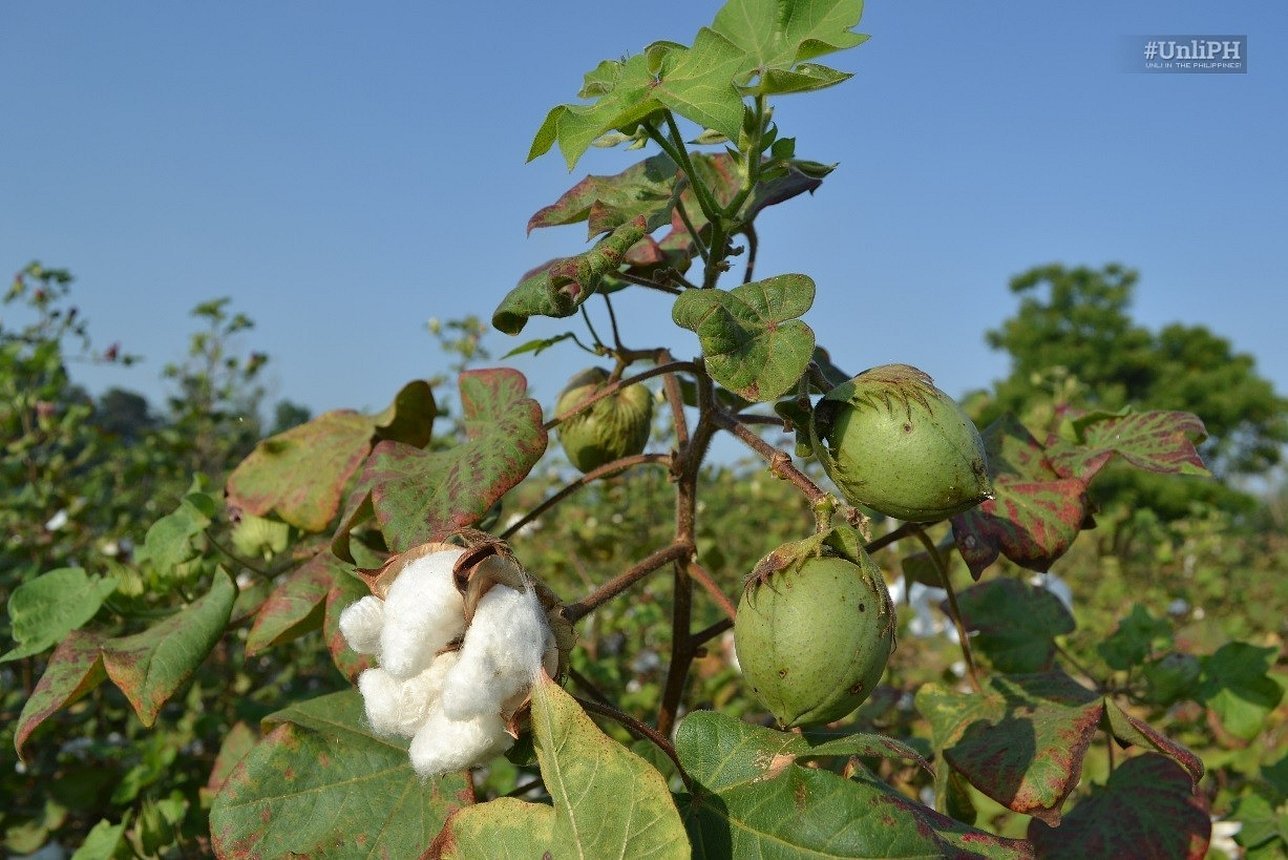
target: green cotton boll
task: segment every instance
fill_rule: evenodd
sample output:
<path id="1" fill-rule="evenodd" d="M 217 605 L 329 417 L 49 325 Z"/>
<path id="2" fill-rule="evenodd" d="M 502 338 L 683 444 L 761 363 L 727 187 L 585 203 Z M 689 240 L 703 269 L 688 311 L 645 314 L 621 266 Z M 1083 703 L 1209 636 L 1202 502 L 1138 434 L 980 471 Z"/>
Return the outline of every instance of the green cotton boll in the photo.
<path id="1" fill-rule="evenodd" d="M 584 474 L 616 459 L 641 453 L 647 444 L 651 428 L 653 404 L 649 389 L 636 383 L 598 401 L 590 407 L 562 422 L 557 431 L 559 442 L 572 465 Z M 556 401 L 555 415 L 563 415 L 602 389 L 611 375 L 600 367 L 587 369 L 572 379 Z"/>
<path id="2" fill-rule="evenodd" d="M 879 569 L 864 552 L 858 564 L 845 558 L 823 556 L 805 559 L 761 577 L 753 577 L 744 590 L 735 620 L 735 647 L 743 675 L 782 727 L 792 727 L 825 723 L 840 719 L 858 707 L 874 691 L 894 647 L 895 619 L 893 606 Z"/>
<path id="3" fill-rule="evenodd" d="M 931 377 L 911 366 L 895 364 L 873 368 L 834 388 L 817 405 L 811 427 L 813 446 L 827 473 L 847 501 L 905 521 L 935 522 L 968 509 L 993 496 L 984 445 L 974 425 L 954 400 L 934 386 Z"/>

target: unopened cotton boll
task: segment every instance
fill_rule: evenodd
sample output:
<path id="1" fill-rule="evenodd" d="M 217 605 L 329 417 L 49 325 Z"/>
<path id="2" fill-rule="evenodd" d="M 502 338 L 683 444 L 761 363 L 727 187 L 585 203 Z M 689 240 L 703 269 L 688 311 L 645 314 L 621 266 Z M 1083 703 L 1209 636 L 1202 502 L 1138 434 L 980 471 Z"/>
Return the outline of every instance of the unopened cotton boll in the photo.
<path id="1" fill-rule="evenodd" d="M 439 707 L 434 707 L 426 723 L 415 733 L 409 751 L 412 766 L 419 776 L 428 777 L 460 770 L 484 763 L 509 749 L 515 740 L 507 733 L 505 725 L 498 714 L 461 721 L 450 720 Z"/>
<path id="2" fill-rule="evenodd" d="M 382 668 L 400 678 L 411 678 L 430 666 L 436 653 L 463 632 L 465 627 L 463 599 L 453 580 L 453 567 L 464 551 L 459 548 L 432 553 L 409 563 L 391 584 L 385 599 L 384 622 L 380 643 Z"/>
<path id="3" fill-rule="evenodd" d="M 339 621 L 339 627 L 351 649 L 358 653 L 379 655 L 381 636 L 384 620 L 384 602 L 374 596 L 367 596 L 352 604 L 342 611 Z"/>
<path id="4" fill-rule="evenodd" d="M 522 592 L 497 584 L 480 599 L 460 651 L 460 659 L 447 675 L 442 694 L 442 708 L 448 717 L 459 720 L 499 713 L 510 700 L 529 688 L 542 663 L 543 655 L 553 637 L 535 593 L 530 590 Z"/>

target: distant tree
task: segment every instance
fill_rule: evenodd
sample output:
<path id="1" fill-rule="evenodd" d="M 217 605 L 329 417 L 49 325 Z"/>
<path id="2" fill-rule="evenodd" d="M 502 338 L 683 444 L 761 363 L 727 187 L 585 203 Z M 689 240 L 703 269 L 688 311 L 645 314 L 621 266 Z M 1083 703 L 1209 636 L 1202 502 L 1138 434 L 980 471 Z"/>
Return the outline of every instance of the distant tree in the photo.
<path id="1" fill-rule="evenodd" d="M 135 442 L 157 426 L 157 418 L 151 412 L 147 401 L 141 394 L 117 387 L 112 387 L 99 396 L 95 407 L 94 424 L 101 430 L 116 437 L 123 442 Z"/>
<path id="2" fill-rule="evenodd" d="M 287 399 L 276 402 L 272 425 L 269 435 L 277 434 L 296 426 L 306 423 L 312 418 L 311 410 L 307 407 Z"/>

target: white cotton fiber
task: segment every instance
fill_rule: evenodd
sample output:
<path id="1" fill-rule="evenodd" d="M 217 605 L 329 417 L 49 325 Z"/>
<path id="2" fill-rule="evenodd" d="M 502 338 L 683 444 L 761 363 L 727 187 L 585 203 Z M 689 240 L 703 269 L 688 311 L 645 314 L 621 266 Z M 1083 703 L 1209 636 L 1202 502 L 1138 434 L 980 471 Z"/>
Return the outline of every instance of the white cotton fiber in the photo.
<path id="1" fill-rule="evenodd" d="M 498 714 L 461 721 L 450 720 L 437 706 L 432 711 L 427 722 L 416 733 L 410 745 L 409 753 L 413 768 L 422 778 L 463 769 L 484 763 L 509 749 L 514 740 L 505 730 L 505 725 Z"/>
<path id="2" fill-rule="evenodd" d="M 383 736 L 399 735 L 401 723 L 399 712 L 402 683 L 380 668 L 371 668 L 362 672 L 358 679 L 358 686 L 363 699 L 367 719 L 374 733 Z"/>
<path id="3" fill-rule="evenodd" d="M 380 643 L 382 667 L 392 675 L 406 680 L 429 668 L 437 651 L 464 632 L 464 602 L 453 581 L 452 567 L 464 551 L 459 548 L 429 554 L 408 564 L 400 573 L 390 587 L 385 600 L 383 630 Z"/>
<path id="4" fill-rule="evenodd" d="M 529 688 L 542 663 L 542 657 L 552 638 L 542 607 L 532 591 L 520 592 L 506 586 L 495 585 L 479 600 L 472 622 L 463 642 L 458 662 L 447 674 L 441 697 L 444 713 L 451 719 L 462 720 L 500 712 L 507 701 Z"/>
<path id="5" fill-rule="evenodd" d="M 363 696 L 368 721 L 376 735 L 412 737 L 427 720 L 440 695 L 445 677 L 457 661 L 457 652 L 447 652 L 438 656 L 429 668 L 409 680 L 401 680 L 381 669 L 370 669 L 363 672 L 358 681 L 359 689 Z"/>
<path id="6" fill-rule="evenodd" d="M 367 596 L 352 604 L 342 611 L 339 621 L 339 627 L 351 649 L 358 653 L 379 655 L 381 635 L 384 619 L 384 602 L 374 596 Z"/>

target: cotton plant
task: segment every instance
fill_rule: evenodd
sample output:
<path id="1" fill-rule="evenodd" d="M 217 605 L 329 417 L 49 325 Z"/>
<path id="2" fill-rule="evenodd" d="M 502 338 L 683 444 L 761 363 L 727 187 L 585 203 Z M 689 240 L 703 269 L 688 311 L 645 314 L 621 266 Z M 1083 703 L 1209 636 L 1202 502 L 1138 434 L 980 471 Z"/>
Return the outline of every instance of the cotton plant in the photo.
<path id="1" fill-rule="evenodd" d="M 374 657 L 377 665 L 362 672 L 358 679 L 368 723 L 377 736 L 410 738 L 409 754 L 413 768 L 422 778 L 483 764 L 508 750 L 518 736 L 517 720 L 528 701 L 533 683 L 544 672 L 555 676 L 562 669 L 571 641 L 571 627 L 559 612 L 557 600 L 519 567 L 502 543 L 475 535 L 471 549 L 432 543 L 397 556 L 369 578 L 373 593 L 348 606 L 340 616 L 340 629 L 352 650 Z"/>

